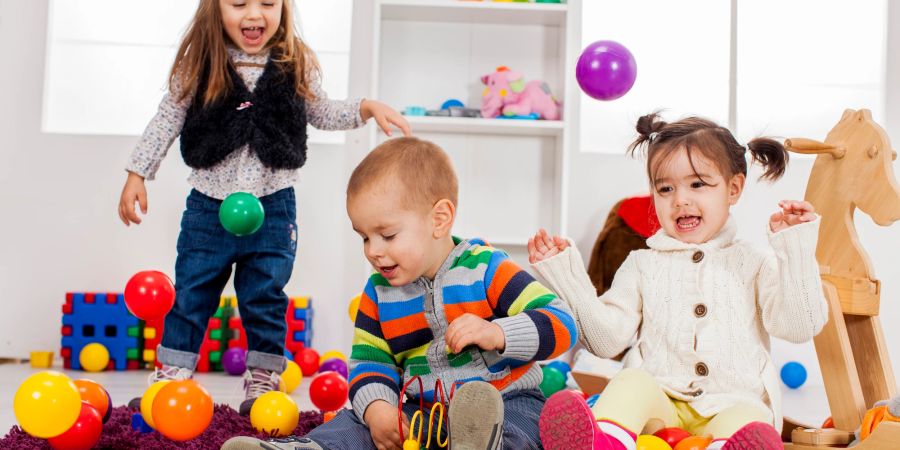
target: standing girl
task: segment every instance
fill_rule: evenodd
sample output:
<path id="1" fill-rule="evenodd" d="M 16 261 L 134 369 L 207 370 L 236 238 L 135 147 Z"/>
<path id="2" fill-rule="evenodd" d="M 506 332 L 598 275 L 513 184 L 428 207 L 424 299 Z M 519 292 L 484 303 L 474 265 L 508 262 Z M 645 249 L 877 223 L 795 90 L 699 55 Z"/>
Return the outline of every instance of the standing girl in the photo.
<path id="1" fill-rule="evenodd" d="M 371 117 L 390 136 L 392 124 L 409 136 L 408 125 L 403 117 L 386 105 L 370 100 L 333 101 L 322 90 L 319 68 L 314 55 L 295 32 L 290 0 L 202 0 L 179 49 L 169 77 L 169 89 L 127 164 L 128 175 L 119 201 L 119 216 L 126 225 L 142 222 L 134 209 L 137 201 L 143 214 L 147 214 L 147 196 L 144 180 L 153 178 L 174 139 L 180 136 L 181 150 L 185 163 L 193 169 L 188 180 L 193 188 L 188 196 L 177 245 L 175 306 L 167 316 L 157 358 L 162 367 L 151 374 L 150 381 L 191 378 L 209 318 L 216 312 L 223 289 L 235 265 L 234 283 L 249 348 L 244 384 L 245 398 L 239 412 L 247 415 L 255 397 L 279 387 L 280 374 L 284 369 L 285 313 L 288 299 L 283 290 L 292 273 L 297 239 L 295 184 L 306 158 L 308 123 L 320 129 L 339 130 L 360 127 Z M 223 199 L 237 190 L 258 196 L 267 214 L 263 226 L 253 235 L 238 237 L 227 233 L 218 220 L 218 210 Z"/>
<path id="2" fill-rule="evenodd" d="M 573 243 L 540 230 L 529 242 L 529 256 L 536 269 L 572 308 L 586 349 L 601 357 L 614 357 L 635 341 L 626 358 L 626 368 L 613 378 L 591 410 L 582 398 L 568 390 L 550 397 L 540 417 L 541 436 L 545 449 L 592 450 L 635 449 L 635 438 L 650 418 L 661 419 L 667 427 L 681 427 L 695 435 L 710 435 L 713 439 L 707 449 L 783 449 L 778 431 L 782 425 L 778 378 L 769 354 L 770 335 L 797 343 L 810 340 L 826 324 L 828 309 L 823 295 L 815 254 L 819 222 L 811 203 L 785 200 L 770 218 L 767 234 L 774 253 L 735 239 L 737 225 L 729 210 L 741 197 L 747 174 L 747 152 L 767 169 L 762 177 L 774 180 L 782 176 L 788 159 L 784 147 L 773 139 L 757 138 L 742 147 L 728 130 L 705 119 L 690 118 L 667 124 L 651 113 L 637 121 L 638 138 L 629 149 L 646 148 L 647 169 L 661 230 L 647 240 L 649 249 L 631 252 L 616 274 L 610 289 L 598 299 Z"/>

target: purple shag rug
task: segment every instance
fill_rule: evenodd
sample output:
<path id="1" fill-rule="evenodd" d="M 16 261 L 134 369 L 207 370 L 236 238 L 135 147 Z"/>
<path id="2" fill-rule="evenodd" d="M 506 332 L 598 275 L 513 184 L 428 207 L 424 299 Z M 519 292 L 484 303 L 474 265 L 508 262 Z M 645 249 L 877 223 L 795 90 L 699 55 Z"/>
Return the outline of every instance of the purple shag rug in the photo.
<path id="1" fill-rule="evenodd" d="M 264 439 L 268 436 L 255 432 L 247 417 L 242 417 L 233 409 L 226 405 L 215 405 L 213 418 L 208 428 L 197 438 L 187 441 L 177 442 L 169 440 L 156 431 L 143 434 L 131 428 L 131 416 L 135 411 L 123 405 L 114 408 L 108 422 L 103 425 L 103 431 L 96 449 L 140 449 L 149 450 L 166 449 L 219 450 L 222 444 L 229 438 L 242 435 L 253 436 Z M 52 450 L 47 441 L 30 436 L 17 426 L 13 426 L 9 433 L 0 442 L 0 448 L 22 450 Z M 300 413 L 300 420 L 293 434 L 303 436 L 323 422 L 323 415 L 319 412 L 308 411 Z"/>

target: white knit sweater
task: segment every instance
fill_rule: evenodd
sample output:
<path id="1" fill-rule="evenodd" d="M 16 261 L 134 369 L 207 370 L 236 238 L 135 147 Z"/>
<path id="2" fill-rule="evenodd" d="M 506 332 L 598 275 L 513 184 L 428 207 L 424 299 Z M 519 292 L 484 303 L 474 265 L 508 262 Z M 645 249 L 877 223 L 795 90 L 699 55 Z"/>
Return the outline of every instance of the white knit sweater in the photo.
<path id="1" fill-rule="evenodd" d="M 773 425 L 780 430 L 782 424 L 778 376 L 769 354 L 769 335 L 797 343 L 807 341 L 817 334 L 827 321 L 828 307 L 824 298 L 815 254 L 820 220 L 794 226 L 777 233 L 767 232 L 774 252 L 735 239 L 736 223 L 730 218 L 716 238 L 701 244 L 689 244 L 674 239 L 661 230 L 646 241 L 650 249 L 633 251 L 619 268 L 609 290 L 598 299 L 576 247 L 571 246 L 560 254 L 535 264 L 535 268 L 574 311 L 581 340 L 589 351 L 601 357 L 611 357 L 634 345 L 625 360 L 626 367 L 638 367 L 653 375 L 670 397 L 686 401 L 701 415 L 710 417 L 737 403 L 749 403 L 770 411 Z"/>

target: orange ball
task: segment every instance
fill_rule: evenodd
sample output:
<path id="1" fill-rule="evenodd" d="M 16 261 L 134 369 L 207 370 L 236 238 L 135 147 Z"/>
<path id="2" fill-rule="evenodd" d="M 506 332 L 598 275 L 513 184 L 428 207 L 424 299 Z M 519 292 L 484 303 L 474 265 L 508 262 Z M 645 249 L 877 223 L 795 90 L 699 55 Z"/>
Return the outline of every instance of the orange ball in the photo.
<path id="1" fill-rule="evenodd" d="M 706 449 L 709 444 L 712 440 L 712 438 L 707 436 L 691 436 L 681 440 L 675 447 L 674 450 L 702 450 Z"/>
<path id="2" fill-rule="evenodd" d="M 176 441 L 183 441 L 195 438 L 205 431 L 212 419 L 213 413 L 213 402 L 209 393 L 200 384 L 193 380 L 172 381 L 160 389 L 153 401 L 152 410 L 152 416 L 157 430 L 166 438 Z"/>
<path id="3" fill-rule="evenodd" d="M 104 424 L 108 420 L 111 412 L 110 398 L 106 390 L 99 384 L 89 379 L 78 379 L 73 381 L 77 388 L 81 396 L 82 401 L 86 402 L 95 408 L 103 419 Z"/>

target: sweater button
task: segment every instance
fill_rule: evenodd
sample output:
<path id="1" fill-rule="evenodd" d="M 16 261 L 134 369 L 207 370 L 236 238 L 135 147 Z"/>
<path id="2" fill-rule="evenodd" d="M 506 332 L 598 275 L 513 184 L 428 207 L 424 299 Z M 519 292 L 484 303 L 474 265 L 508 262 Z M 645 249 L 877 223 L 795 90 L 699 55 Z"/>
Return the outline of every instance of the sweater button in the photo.
<path id="1" fill-rule="evenodd" d="M 701 363 L 696 364 L 695 369 L 695 373 L 699 376 L 704 376 L 704 377 L 708 375 L 708 369 L 707 365 L 701 362 Z"/>
<path id="2" fill-rule="evenodd" d="M 692 259 L 693 263 L 698 263 L 702 261 L 704 257 L 704 253 L 703 252 L 698 250 L 693 254 Z"/>
<path id="3" fill-rule="evenodd" d="M 705 317 L 706 313 L 707 313 L 707 309 L 706 305 L 702 304 L 699 304 L 695 305 L 694 309 L 694 313 L 696 317 L 700 318 Z"/>

